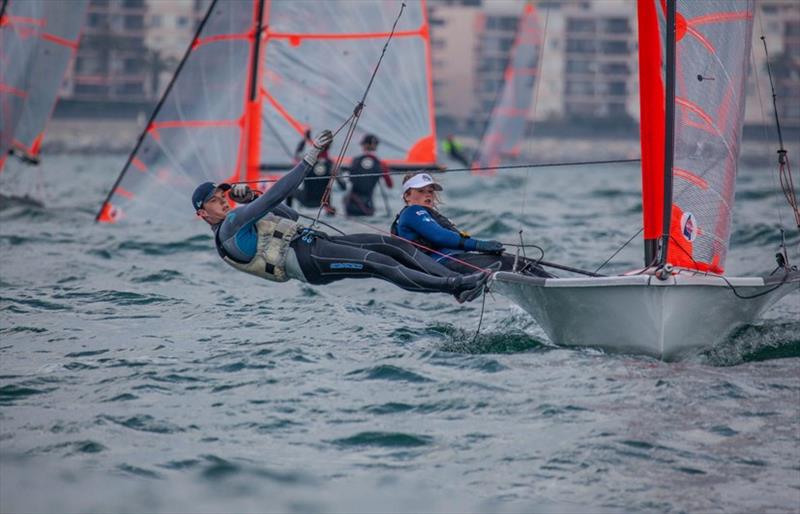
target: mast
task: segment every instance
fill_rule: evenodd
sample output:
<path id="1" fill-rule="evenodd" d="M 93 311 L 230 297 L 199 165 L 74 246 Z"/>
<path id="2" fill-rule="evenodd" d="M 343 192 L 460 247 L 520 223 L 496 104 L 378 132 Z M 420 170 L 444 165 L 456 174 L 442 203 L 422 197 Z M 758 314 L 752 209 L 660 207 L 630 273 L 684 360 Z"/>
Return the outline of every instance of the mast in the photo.
<path id="1" fill-rule="evenodd" d="M 246 112 L 247 112 L 246 154 L 244 174 L 241 179 L 245 181 L 253 181 L 258 180 L 260 167 L 260 148 L 262 105 L 259 89 L 260 79 L 260 57 L 261 53 L 264 7 L 265 0 L 255 0 L 255 26 L 252 57 L 250 65 Z"/>
<path id="2" fill-rule="evenodd" d="M 662 232 L 659 243 L 656 266 L 662 266 L 666 263 L 669 240 L 673 199 L 673 170 L 675 139 L 675 85 L 676 63 L 676 32 L 675 28 L 676 16 L 676 0 L 666 0 L 666 46 L 665 51 L 666 55 L 665 112 L 665 141 L 663 183 L 663 207 Z"/>

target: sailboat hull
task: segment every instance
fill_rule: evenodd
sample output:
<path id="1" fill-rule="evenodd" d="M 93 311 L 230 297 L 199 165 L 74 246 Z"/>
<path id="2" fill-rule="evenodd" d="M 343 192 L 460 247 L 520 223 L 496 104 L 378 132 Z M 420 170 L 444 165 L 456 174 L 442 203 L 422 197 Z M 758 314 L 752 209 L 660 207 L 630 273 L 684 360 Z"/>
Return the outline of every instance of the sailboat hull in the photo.
<path id="1" fill-rule="evenodd" d="M 533 316 L 554 343 L 564 345 L 601 347 L 612 351 L 645 354 L 669 361 L 711 347 L 725 340 L 736 328 L 753 320 L 783 296 L 800 288 L 800 271 L 787 274 L 777 274 L 770 277 L 751 277 L 723 278 L 716 276 L 679 274 L 662 281 L 651 275 L 640 275 L 592 278 L 541 279 L 504 272 L 494 274 L 492 289 L 508 297 Z"/>

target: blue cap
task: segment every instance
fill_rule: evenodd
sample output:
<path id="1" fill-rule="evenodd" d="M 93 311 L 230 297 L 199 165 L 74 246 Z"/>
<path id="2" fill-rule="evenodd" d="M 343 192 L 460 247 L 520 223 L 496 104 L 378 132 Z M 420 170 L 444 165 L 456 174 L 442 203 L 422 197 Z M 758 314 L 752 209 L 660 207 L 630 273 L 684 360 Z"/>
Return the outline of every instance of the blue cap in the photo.
<path id="1" fill-rule="evenodd" d="M 211 198 L 216 190 L 220 189 L 224 191 L 231 189 L 230 184 L 223 183 L 218 185 L 212 182 L 205 182 L 196 187 L 192 197 L 192 202 L 193 206 L 196 211 L 202 208 L 203 204 Z"/>

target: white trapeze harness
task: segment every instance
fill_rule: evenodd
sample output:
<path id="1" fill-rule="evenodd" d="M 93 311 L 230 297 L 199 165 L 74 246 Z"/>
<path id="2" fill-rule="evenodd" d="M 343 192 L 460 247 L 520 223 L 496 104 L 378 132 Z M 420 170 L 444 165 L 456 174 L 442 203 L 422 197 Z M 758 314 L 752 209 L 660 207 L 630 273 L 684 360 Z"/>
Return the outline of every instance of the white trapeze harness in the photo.
<path id="1" fill-rule="evenodd" d="M 225 252 L 217 239 L 217 246 L 221 257 L 231 266 L 241 271 L 275 282 L 284 282 L 290 279 L 286 272 L 287 254 L 290 249 L 290 244 L 297 232 L 302 228 L 300 224 L 292 220 L 269 213 L 255 223 L 258 238 L 255 257 L 246 263 L 241 263 L 230 258 Z"/>

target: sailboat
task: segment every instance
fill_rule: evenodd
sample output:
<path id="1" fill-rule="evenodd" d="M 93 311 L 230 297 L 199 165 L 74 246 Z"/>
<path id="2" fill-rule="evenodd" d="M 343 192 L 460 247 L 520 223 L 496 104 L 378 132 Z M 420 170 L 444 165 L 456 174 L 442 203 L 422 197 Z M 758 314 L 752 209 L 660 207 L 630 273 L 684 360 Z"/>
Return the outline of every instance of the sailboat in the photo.
<path id="1" fill-rule="evenodd" d="M 493 290 L 509 297 L 535 318 L 551 340 L 558 344 L 602 347 L 615 351 L 645 354 L 668 360 L 711 347 L 725 340 L 736 328 L 751 321 L 785 295 L 800 288 L 800 272 L 784 264 L 770 274 L 750 277 L 729 277 L 724 274 L 729 242 L 743 115 L 754 6 L 753 0 L 696 1 L 692 0 L 638 0 L 644 243 L 645 256 L 643 268 L 618 276 L 575 278 L 534 278 L 502 271 L 493 276 Z"/>
<path id="2" fill-rule="evenodd" d="M 541 64 L 542 36 L 538 14 L 532 2 L 525 2 L 503 79 L 503 86 L 496 101 L 472 164 L 473 174 L 490 175 L 497 174 L 495 169 L 505 160 L 518 158 L 520 154 L 520 147 L 526 132 L 528 115 L 536 89 Z"/>
<path id="3" fill-rule="evenodd" d="M 387 2 L 292 0 L 213 0 L 172 79 L 97 215 L 98 222 L 114 222 L 126 217 L 136 219 L 188 219 L 187 202 L 174 202 L 175 196 L 189 198 L 194 187 L 202 181 L 224 182 L 259 181 L 269 172 L 292 167 L 295 147 L 307 130 L 336 129 L 353 114 L 398 14 L 399 3 Z M 381 138 L 381 158 L 391 166 L 428 167 L 435 165 L 436 154 L 429 28 L 425 2 L 409 2 L 398 22 L 389 50 L 384 56 L 378 78 L 374 81 L 352 140 L 358 141 L 369 132 Z M 360 150 L 355 144 L 344 154 L 345 164 Z M 330 155 L 339 154 L 344 137 L 336 139 Z"/>
<path id="4" fill-rule="evenodd" d="M 46 125 L 51 116 L 68 63 L 77 51 L 81 27 L 84 21 L 88 0 L 80 0 L 55 2 L 47 0 L 2 0 L 0 7 L 0 171 L 3 170 L 10 152 L 31 165 L 38 162 Z"/>

